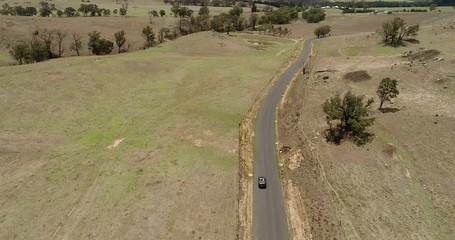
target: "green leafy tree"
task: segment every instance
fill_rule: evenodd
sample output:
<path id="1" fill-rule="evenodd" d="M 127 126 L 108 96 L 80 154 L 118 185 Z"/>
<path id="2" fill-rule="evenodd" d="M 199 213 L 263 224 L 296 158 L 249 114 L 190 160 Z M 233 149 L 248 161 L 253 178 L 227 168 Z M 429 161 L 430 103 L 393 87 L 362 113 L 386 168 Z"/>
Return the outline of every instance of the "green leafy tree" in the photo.
<path id="1" fill-rule="evenodd" d="M 118 13 L 118 9 L 114 9 L 113 12 L 114 15 L 117 15 Z"/>
<path id="2" fill-rule="evenodd" d="M 111 41 L 101 38 L 100 32 L 94 31 L 92 31 L 92 32 L 88 34 L 89 38 L 88 48 L 92 51 L 92 53 L 96 55 L 107 55 L 111 53 L 114 44 Z"/>
<path id="3" fill-rule="evenodd" d="M 318 8 L 312 8 L 308 10 L 303 12 L 302 17 L 309 23 L 317 23 L 321 21 L 325 20 L 326 15 L 324 9 Z"/>
<path id="4" fill-rule="evenodd" d="M 348 138 L 358 145 L 363 145 L 372 139 L 373 134 L 366 131 L 367 127 L 371 126 L 375 119 L 369 117 L 373 100 L 372 98 L 364 102 L 365 96 L 357 96 L 348 91 L 342 99 L 339 94 L 338 94 L 323 103 L 323 110 L 326 115 L 327 124 L 329 125 L 326 136 L 328 141 L 334 142 L 339 144 L 343 138 Z"/>
<path id="5" fill-rule="evenodd" d="M 62 17 L 64 14 L 64 12 L 62 10 L 58 9 L 57 11 L 57 15 L 58 17 Z"/>
<path id="6" fill-rule="evenodd" d="M 4 3 L 2 6 L 2 10 L 1 8 L 0 13 L 2 15 L 8 15 L 13 14 L 14 10 L 8 3 Z"/>
<path id="7" fill-rule="evenodd" d="M 389 101 L 393 98 L 395 98 L 399 95 L 399 91 L 397 88 L 397 80 L 393 80 L 389 78 L 384 78 L 378 87 L 377 92 L 380 102 L 379 110 L 380 109 L 381 111 L 384 102 Z"/>
<path id="8" fill-rule="evenodd" d="M 34 7 L 26 7 L 26 12 L 27 16 L 34 16 L 38 13 L 36 8 Z"/>
<path id="9" fill-rule="evenodd" d="M 65 7 L 64 14 L 68 17 L 72 17 L 76 15 L 77 10 L 75 8 L 71 7 L 67 7 L 66 9 Z"/>
<path id="10" fill-rule="evenodd" d="M 142 35 L 146 41 L 145 46 L 145 48 L 152 47 L 154 43 L 155 37 L 155 35 L 152 28 L 150 26 L 146 26 L 148 27 L 143 28 L 142 33 Z"/>
<path id="11" fill-rule="evenodd" d="M 158 11 L 156 10 L 151 10 L 150 13 L 153 17 L 158 17 L 159 15 Z"/>
<path id="12" fill-rule="evenodd" d="M 159 13 L 161 17 L 165 16 L 166 14 L 165 10 L 160 10 Z"/>
<path id="13" fill-rule="evenodd" d="M 291 22 L 292 20 L 297 19 L 298 15 L 297 9 L 285 6 L 286 7 L 281 7 L 276 10 L 271 11 L 266 13 L 261 17 L 260 24 L 287 24 Z"/>
<path id="14" fill-rule="evenodd" d="M 110 16 L 111 14 L 111 10 L 109 9 L 103 9 L 105 8 L 101 9 L 103 17 L 104 16 Z"/>
<path id="15" fill-rule="evenodd" d="M 411 36 L 416 36 L 418 31 L 419 31 L 419 25 L 407 26 L 407 24 L 404 19 L 397 17 L 394 18 L 394 19 L 388 22 L 383 23 L 382 28 L 377 31 L 383 38 L 384 43 L 390 45 L 394 46 L 398 46 L 402 44 L 404 37 Z"/>
<path id="16" fill-rule="evenodd" d="M 328 25 L 324 25 L 319 27 L 318 27 L 314 30 L 314 34 L 318 37 L 316 38 L 324 37 L 330 33 L 331 29 L 332 28 Z"/>
<path id="17" fill-rule="evenodd" d="M 40 16 L 43 17 L 49 17 L 52 13 L 51 9 L 48 7 L 41 7 L 39 10 Z"/>
<path id="18" fill-rule="evenodd" d="M 430 4 L 429 7 L 430 12 L 431 11 L 435 11 L 437 6 L 436 4 Z"/>
<path id="19" fill-rule="evenodd" d="M 25 59 L 29 56 L 30 52 L 30 49 L 28 44 L 23 44 L 23 43 L 15 46 L 11 49 L 9 53 L 19 64 L 20 65 L 22 65 Z"/>
<path id="20" fill-rule="evenodd" d="M 122 16 L 126 16 L 127 12 L 127 9 L 123 7 L 121 7 L 119 11 L 120 15 Z"/>
<path id="21" fill-rule="evenodd" d="M 187 7 L 180 7 L 178 12 L 178 16 L 183 17 L 191 17 L 193 13 L 193 10 L 192 10 Z"/>
<path id="22" fill-rule="evenodd" d="M 82 45 L 81 38 L 83 37 L 76 33 L 73 33 L 72 36 L 72 43 L 70 47 L 70 50 L 75 51 L 78 57 L 79 55 L 80 57 L 80 50 L 82 49 Z"/>
<path id="23" fill-rule="evenodd" d="M 29 54 L 26 59 L 25 59 L 27 63 L 40 62 L 49 59 L 49 52 L 47 47 L 44 43 L 40 42 L 35 35 L 30 42 L 29 47 L 30 45 L 30 50 Z"/>
<path id="24" fill-rule="evenodd" d="M 118 48 L 118 53 L 122 52 L 121 51 L 122 45 L 123 47 L 126 42 L 126 38 L 125 36 L 126 34 L 124 30 L 122 30 L 114 34 L 116 44 Z"/>

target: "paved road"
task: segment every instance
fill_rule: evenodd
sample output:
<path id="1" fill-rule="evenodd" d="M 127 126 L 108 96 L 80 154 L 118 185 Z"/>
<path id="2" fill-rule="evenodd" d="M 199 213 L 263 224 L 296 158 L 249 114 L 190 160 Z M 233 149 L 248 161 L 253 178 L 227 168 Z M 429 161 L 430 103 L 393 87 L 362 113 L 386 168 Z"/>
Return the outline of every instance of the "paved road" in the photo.
<path id="1" fill-rule="evenodd" d="M 309 55 L 313 38 L 305 40 L 303 50 L 298 58 L 279 78 L 268 94 L 264 99 L 257 116 L 255 132 L 255 147 L 253 205 L 253 239 L 258 240 L 288 240 L 287 222 L 286 218 L 281 184 L 279 179 L 278 164 L 276 157 L 275 134 L 275 125 L 276 107 L 287 85 L 296 73 L 306 61 Z M 267 189 L 259 189 L 257 179 L 260 175 L 267 178 Z"/>

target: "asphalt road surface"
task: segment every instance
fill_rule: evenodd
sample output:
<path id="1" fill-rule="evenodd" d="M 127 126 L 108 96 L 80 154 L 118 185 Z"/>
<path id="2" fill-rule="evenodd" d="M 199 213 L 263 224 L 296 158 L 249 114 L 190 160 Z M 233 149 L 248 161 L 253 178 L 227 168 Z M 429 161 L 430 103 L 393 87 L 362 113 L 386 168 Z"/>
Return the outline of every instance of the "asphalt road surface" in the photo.
<path id="1" fill-rule="evenodd" d="M 314 38 L 309 38 L 304 43 L 304 47 L 300 55 L 290 67 L 281 75 L 262 102 L 256 119 L 255 138 L 255 147 L 253 201 L 253 239 L 258 240 L 284 240 L 288 239 L 288 232 L 281 184 L 280 182 L 275 142 L 276 140 L 275 136 L 276 128 L 275 124 L 276 108 L 284 92 L 286 87 L 297 71 L 301 71 L 301 67 L 307 60 L 311 50 L 311 43 Z M 258 189 L 258 176 L 266 177 L 267 189 Z"/>

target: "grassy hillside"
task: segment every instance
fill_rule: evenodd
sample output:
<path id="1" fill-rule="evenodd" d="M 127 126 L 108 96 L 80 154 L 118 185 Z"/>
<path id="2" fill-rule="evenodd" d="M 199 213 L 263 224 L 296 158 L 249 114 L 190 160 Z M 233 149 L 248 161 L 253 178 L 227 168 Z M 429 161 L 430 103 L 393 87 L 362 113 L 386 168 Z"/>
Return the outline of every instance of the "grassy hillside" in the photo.
<path id="1" fill-rule="evenodd" d="M 280 142 L 291 149 L 281 155 L 286 165 L 285 174 L 288 184 L 297 188 L 289 190 L 289 206 L 305 224 L 291 225 L 295 233 L 306 226 L 306 234 L 319 239 L 455 239 L 454 227 L 455 221 L 453 217 L 455 193 L 454 134 L 455 72 L 452 66 L 455 62 L 452 44 L 455 34 L 453 27 L 455 15 L 446 15 L 432 19 L 420 18 L 421 28 L 414 42 L 398 48 L 381 45 L 381 36 L 371 33 L 333 36 L 316 40 L 313 50 L 314 55 L 307 67 L 309 73 L 298 78 L 290 91 L 288 99 L 280 111 Z M 359 147 L 346 140 L 339 145 L 327 143 L 324 133 L 328 128 L 321 105 L 337 92 L 342 94 L 350 90 L 355 94 L 374 99 L 372 115 L 376 120 L 371 130 L 375 135 L 372 142 Z M 381 80 L 387 77 L 398 80 L 399 96 L 385 105 L 386 111 L 378 111 L 379 103 L 376 90 Z M 371 79 L 347 79 L 345 74 L 363 70 Z M 365 18 L 364 25 L 377 24 L 373 18 Z M 408 57 L 404 52 L 412 52 Z"/>
<path id="2" fill-rule="evenodd" d="M 294 41 L 254 35 L 229 36 L 210 33 L 198 33 L 151 49 L 118 55 L 101 57 L 92 56 L 57 59 L 31 65 L 0 67 L 0 162 L 2 166 L 0 174 L 0 239 L 155 239 L 234 239 L 237 223 L 238 123 L 256 96 L 287 58 L 296 45 Z M 253 42 L 268 42 L 261 48 Z"/>

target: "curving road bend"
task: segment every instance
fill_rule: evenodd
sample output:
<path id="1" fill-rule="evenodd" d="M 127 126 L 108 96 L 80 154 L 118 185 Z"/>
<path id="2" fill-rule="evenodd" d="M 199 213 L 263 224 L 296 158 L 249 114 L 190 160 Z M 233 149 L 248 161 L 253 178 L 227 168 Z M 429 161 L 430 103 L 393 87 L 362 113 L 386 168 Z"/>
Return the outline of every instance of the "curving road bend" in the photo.
<path id="1" fill-rule="evenodd" d="M 254 151 L 255 157 L 254 163 L 253 210 L 253 239 L 258 240 L 284 240 L 288 239 L 288 231 L 282 189 L 279 174 L 275 142 L 275 127 L 276 108 L 286 87 L 297 71 L 300 71 L 302 66 L 308 58 L 311 51 L 311 44 L 314 38 L 310 38 L 305 40 L 303 49 L 299 56 L 291 66 L 279 77 L 270 91 L 265 97 L 258 112 L 255 129 L 255 147 Z M 266 176 L 267 184 L 267 189 L 258 189 L 258 176 Z"/>

